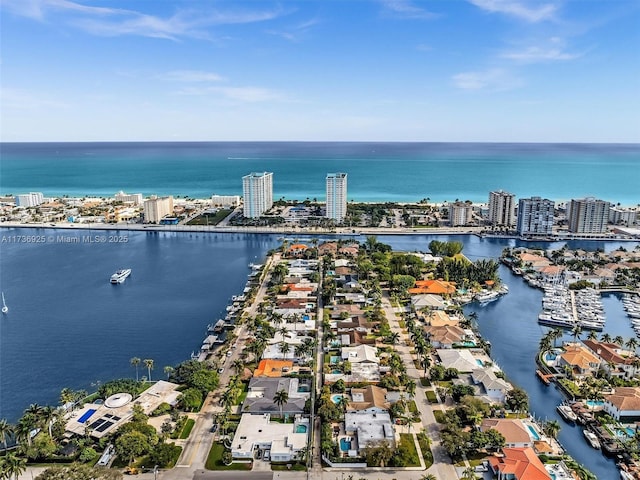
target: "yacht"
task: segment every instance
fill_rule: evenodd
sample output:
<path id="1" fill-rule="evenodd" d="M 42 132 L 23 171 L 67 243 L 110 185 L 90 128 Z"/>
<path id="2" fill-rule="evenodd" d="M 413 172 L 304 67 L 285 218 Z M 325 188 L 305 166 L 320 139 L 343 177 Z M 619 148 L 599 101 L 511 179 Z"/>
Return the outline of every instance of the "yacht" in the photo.
<path id="1" fill-rule="evenodd" d="M 4 293 L 2 291 L 1 297 L 2 295 L 2 306 L 1 310 L 3 314 L 4 314 L 8 313 L 9 309 L 5 301 Z"/>
<path id="2" fill-rule="evenodd" d="M 118 284 L 123 283 L 126 279 L 131 273 L 131 269 L 120 269 L 115 272 L 111 277 L 110 282 L 113 284 Z"/>
<path id="3" fill-rule="evenodd" d="M 594 448 L 599 449 L 601 448 L 601 446 L 596 435 L 592 432 L 586 429 L 582 431 L 584 435 L 589 444 Z"/>
<path id="4" fill-rule="evenodd" d="M 567 405 L 561 404 L 556 407 L 558 412 L 563 418 L 565 420 L 569 422 L 576 422 L 577 420 L 577 416 L 573 411 L 569 405 Z"/>
<path id="5" fill-rule="evenodd" d="M 488 291 L 490 292 L 485 292 L 481 293 L 476 296 L 476 300 L 480 302 L 481 304 L 483 303 L 487 303 L 497 299 L 499 297 L 499 293 L 494 291 Z"/>

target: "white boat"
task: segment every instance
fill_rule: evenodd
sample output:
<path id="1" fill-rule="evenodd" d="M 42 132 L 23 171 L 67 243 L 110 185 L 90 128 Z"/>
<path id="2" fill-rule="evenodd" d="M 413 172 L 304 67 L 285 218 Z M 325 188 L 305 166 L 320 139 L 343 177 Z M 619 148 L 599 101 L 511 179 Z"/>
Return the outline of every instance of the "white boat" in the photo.
<path id="1" fill-rule="evenodd" d="M 1 295 L 2 297 L 2 306 L 1 310 L 3 314 L 9 313 L 8 312 L 9 308 L 8 307 L 6 304 L 5 299 L 3 291 Z"/>
<path id="2" fill-rule="evenodd" d="M 585 437 L 588 442 L 593 448 L 600 449 L 601 447 L 597 437 L 594 433 L 590 431 L 585 429 L 583 433 Z"/>
<path id="3" fill-rule="evenodd" d="M 577 420 L 577 416 L 573 411 L 570 406 L 561 404 L 563 405 L 557 405 L 557 410 L 564 420 L 571 422 L 576 422 Z"/>
<path id="4" fill-rule="evenodd" d="M 481 303 L 487 303 L 497 299 L 499 297 L 499 293 L 494 291 L 489 291 L 491 292 L 487 292 L 481 293 L 476 296 L 476 300 L 480 302 Z"/>
<path id="5" fill-rule="evenodd" d="M 115 272 L 111 277 L 110 282 L 113 284 L 118 284 L 123 283 L 126 279 L 131 273 L 131 269 L 120 269 Z"/>

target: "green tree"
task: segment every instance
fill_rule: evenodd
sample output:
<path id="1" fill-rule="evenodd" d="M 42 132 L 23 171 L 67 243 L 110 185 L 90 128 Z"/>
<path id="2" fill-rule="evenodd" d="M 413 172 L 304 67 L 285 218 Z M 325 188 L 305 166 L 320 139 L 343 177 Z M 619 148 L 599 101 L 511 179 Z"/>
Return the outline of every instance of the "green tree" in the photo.
<path id="1" fill-rule="evenodd" d="M 141 359 L 137 357 L 132 357 L 130 360 L 130 364 L 135 368 L 136 374 L 136 381 L 139 381 L 139 372 L 138 368 L 141 362 Z"/>
<path id="2" fill-rule="evenodd" d="M 92 467 L 82 464 L 74 463 L 70 465 L 49 467 L 36 477 L 35 480 L 122 480 L 123 476 L 119 471 L 102 467 Z"/>
<path id="3" fill-rule="evenodd" d="M 507 393 L 506 398 L 506 404 L 508 408 L 515 412 L 524 412 L 528 411 L 529 405 L 528 395 L 525 391 L 518 387 L 514 387 L 512 390 Z"/>
<path id="4" fill-rule="evenodd" d="M 188 388 L 182 392 L 180 400 L 182 406 L 184 410 L 189 411 L 194 411 L 199 409 L 203 399 L 203 395 L 201 390 L 196 388 Z"/>
<path id="5" fill-rule="evenodd" d="M 153 464 L 163 468 L 170 468 L 178 457 L 181 451 L 181 448 L 173 443 L 160 443 L 152 449 L 149 455 L 149 458 Z"/>
<path id="6" fill-rule="evenodd" d="M 147 368 L 148 370 L 148 381 L 151 382 L 151 371 L 154 367 L 154 360 L 152 359 L 144 359 L 143 362 Z"/>
<path id="7" fill-rule="evenodd" d="M 150 450 L 150 446 L 146 436 L 142 433 L 137 431 L 132 431 L 119 436 L 115 443 L 115 447 L 116 453 L 131 464 L 135 458 L 144 454 Z"/>
<path id="8" fill-rule="evenodd" d="M 11 436 L 14 432 L 13 426 L 6 421 L 6 419 L 0 419 L 0 439 L 2 442 L 3 447 L 6 447 L 7 437 Z"/>
<path id="9" fill-rule="evenodd" d="M 561 428 L 560 423 L 556 420 L 549 420 L 551 421 L 546 421 L 543 425 L 543 432 L 550 437 L 556 439 Z"/>
<path id="10" fill-rule="evenodd" d="M 26 471 L 26 467 L 27 463 L 26 459 L 18 456 L 13 452 L 9 452 L 3 459 L 2 468 L 1 472 L 6 476 L 5 478 L 9 479 L 13 476 L 15 480 L 17 480 L 20 475 Z"/>
<path id="11" fill-rule="evenodd" d="M 288 403 L 289 397 L 288 392 L 285 390 L 278 390 L 274 395 L 273 403 L 279 406 L 280 410 L 280 415 L 282 419 L 283 417 L 283 406 Z"/>

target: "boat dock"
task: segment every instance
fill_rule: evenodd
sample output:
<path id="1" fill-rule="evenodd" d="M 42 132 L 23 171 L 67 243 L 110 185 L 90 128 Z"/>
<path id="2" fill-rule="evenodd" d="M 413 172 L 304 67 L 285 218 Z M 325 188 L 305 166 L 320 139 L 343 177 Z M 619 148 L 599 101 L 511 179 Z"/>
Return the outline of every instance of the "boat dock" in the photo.
<path id="1" fill-rule="evenodd" d="M 546 374 L 544 373 L 540 370 L 536 370 L 536 374 L 540 379 L 541 381 L 547 385 L 550 385 L 551 382 L 555 380 L 555 376 L 552 374 Z"/>

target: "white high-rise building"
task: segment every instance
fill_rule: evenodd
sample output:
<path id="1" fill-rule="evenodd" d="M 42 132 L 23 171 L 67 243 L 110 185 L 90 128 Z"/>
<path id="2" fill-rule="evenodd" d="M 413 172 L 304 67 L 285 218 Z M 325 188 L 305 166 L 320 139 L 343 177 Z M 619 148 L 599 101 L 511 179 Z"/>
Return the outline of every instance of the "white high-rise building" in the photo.
<path id="1" fill-rule="evenodd" d="M 456 202 L 448 205 L 448 209 L 449 221 L 450 226 L 464 226 L 469 224 L 473 219 L 473 207 L 471 204 L 464 202 Z"/>
<path id="2" fill-rule="evenodd" d="M 151 196 L 148 200 L 144 201 L 144 223 L 159 223 L 164 217 L 173 215 L 173 196 L 163 197 Z"/>
<path id="3" fill-rule="evenodd" d="M 630 208 L 617 207 L 611 206 L 609 210 L 609 223 L 616 225 L 623 225 L 627 226 L 634 225 L 637 221 L 638 215 L 638 211 L 634 209 Z"/>
<path id="4" fill-rule="evenodd" d="M 496 226 L 512 227 L 516 225 L 515 206 L 515 195 L 501 190 L 490 192 L 489 199 L 489 205 L 488 220 L 491 225 Z"/>
<path id="5" fill-rule="evenodd" d="M 244 216 L 247 218 L 258 218 L 273 206 L 273 172 L 253 172 L 250 174 L 242 177 L 243 183 Z"/>
<path id="6" fill-rule="evenodd" d="M 29 192 L 31 193 L 21 195 L 17 195 L 15 198 L 16 206 L 29 207 L 34 207 L 39 205 L 44 202 L 44 198 L 42 192 Z"/>
<path id="7" fill-rule="evenodd" d="M 569 231 L 573 233 L 594 233 L 594 234 L 606 232 L 609 216 L 609 211 L 610 203 L 606 201 L 596 199 L 592 197 L 588 197 L 583 199 L 572 199 L 569 205 L 568 219 Z"/>
<path id="8" fill-rule="evenodd" d="M 130 203 L 137 206 L 143 204 L 143 197 L 141 193 L 135 194 L 127 194 L 121 191 L 114 195 L 114 200 L 124 203 Z"/>
<path id="9" fill-rule="evenodd" d="M 530 198 L 524 198 L 519 200 L 517 219 L 517 231 L 519 235 L 551 235 L 554 223 L 554 212 L 555 204 L 552 200 L 544 199 L 540 197 L 532 197 Z"/>
<path id="10" fill-rule="evenodd" d="M 216 207 L 235 207 L 239 206 L 240 202 L 240 196 L 236 195 L 221 195 L 213 194 L 211 197 L 211 204 Z"/>
<path id="11" fill-rule="evenodd" d="M 339 223 L 343 221 L 347 213 L 347 173 L 328 173 L 326 179 L 326 217 L 334 220 Z"/>

